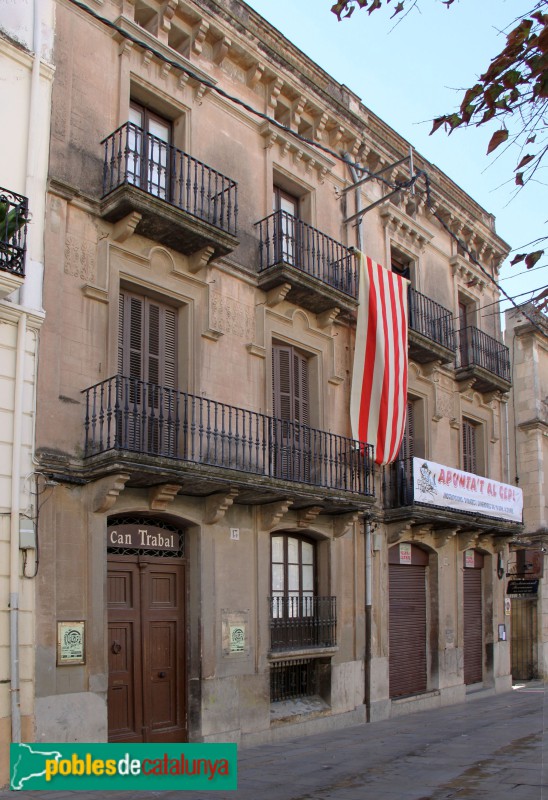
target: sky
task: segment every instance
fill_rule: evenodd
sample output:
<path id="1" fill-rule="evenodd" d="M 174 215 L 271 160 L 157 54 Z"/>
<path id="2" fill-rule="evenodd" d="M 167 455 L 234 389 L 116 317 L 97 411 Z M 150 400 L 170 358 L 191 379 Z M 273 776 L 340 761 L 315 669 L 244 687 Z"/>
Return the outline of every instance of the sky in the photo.
<path id="1" fill-rule="evenodd" d="M 487 158 L 486 151 L 491 135 L 501 125 L 496 122 L 487 127 L 458 130 L 447 136 L 442 130 L 431 136 L 432 118 L 454 111 L 460 104 L 462 90 L 472 86 L 505 44 L 505 31 L 517 17 L 530 11 L 534 0 L 456 0 L 449 9 L 438 0 L 419 0 L 418 6 L 396 25 L 384 8 L 371 14 L 356 9 L 351 19 L 339 22 L 330 10 L 333 0 L 246 0 L 250 5 L 321 67 L 360 97 L 365 105 L 410 142 L 418 152 L 441 169 L 476 201 L 496 217 L 496 232 L 518 252 L 531 241 L 548 233 L 548 210 L 546 185 L 530 183 L 515 196 L 514 174 L 518 153 L 515 149 L 499 155 L 500 148 Z M 548 285 L 548 257 L 540 260 L 535 271 L 524 272 L 524 264 L 508 265 L 513 253 L 500 270 L 500 285 L 520 303 L 531 297 L 530 291 Z"/>

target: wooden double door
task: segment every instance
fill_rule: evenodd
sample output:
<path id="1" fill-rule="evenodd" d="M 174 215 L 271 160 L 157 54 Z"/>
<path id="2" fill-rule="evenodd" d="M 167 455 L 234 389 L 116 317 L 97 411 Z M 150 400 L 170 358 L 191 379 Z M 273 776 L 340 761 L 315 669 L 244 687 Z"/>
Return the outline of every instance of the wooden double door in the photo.
<path id="1" fill-rule="evenodd" d="M 138 555 L 108 555 L 108 637 L 109 671 L 108 706 L 109 742 L 187 742 L 186 683 L 185 564 L 181 559 Z"/>

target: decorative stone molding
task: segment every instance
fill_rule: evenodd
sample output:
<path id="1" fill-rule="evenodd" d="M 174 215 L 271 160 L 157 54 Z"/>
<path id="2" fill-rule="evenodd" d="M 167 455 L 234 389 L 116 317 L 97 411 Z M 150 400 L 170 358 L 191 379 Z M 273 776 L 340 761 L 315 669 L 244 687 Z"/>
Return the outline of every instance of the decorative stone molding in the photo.
<path id="1" fill-rule="evenodd" d="M 229 52 L 232 43 L 231 39 L 226 36 L 224 36 L 216 42 L 213 48 L 213 62 L 219 66 L 222 66 L 222 64 Z"/>
<path id="2" fill-rule="evenodd" d="M 390 235 L 402 243 L 409 249 L 417 253 L 421 252 L 433 237 L 433 233 L 417 223 L 415 220 L 397 208 L 391 202 L 387 202 L 381 207 L 380 214 L 383 225 L 386 228 Z"/>
<path id="3" fill-rule="evenodd" d="M 342 537 L 352 530 L 360 515 L 357 513 L 346 514 L 333 518 L 333 535 L 335 539 L 341 538 Z"/>
<path id="4" fill-rule="evenodd" d="M 108 290 L 98 286 L 91 284 L 86 284 L 82 286 L 82 292 L 84 295 L 86 297 L 102 303 L 108 304 L 109 300 L 109 295 Z"/>
<path id="5" fill-rule="evenodd" d="M 277 107 L 278 100 L 281 90 L 283 86 L 283 79 L 279 76 L 271 80 L 267 88 L 267 101 L 269 106 L 273 108 Z"/>
<path id="6" fill-rule="evenodd" d="M 453 275 L 457 276 L 467 287 L 476 286 L 482 294 L 486 286 L 486 278 L 476 265 L 459 255 L 454 255 L 449 260 Z"/>
<path id="7" fill-rule="evenodd" d="M 413 539 L 413 527 L 411 522 L 402 523 L 400 522 L 395 522 L 386 524 L 387 536 L 387 541 L 389 546 L 394 545 L 405 539 Z"/>
<path id="8" fill-rule="evenodd" d="M 192 38 L 192 48 L 193 52 L 200 56 L 205 39 L 210 26 L 208 20 L 202 19 L 193 27 Z"/>
<path id="9" fill-rule="evenodd" d="M 218 493 L 205 498 L 205 503 L 204 524 L 213 524 L 219 522 L 224 516 L 226 512 L 232 505 L 239 492 L 238 488 L 232 488 L 227 492 Z"/>
<path id="10" fill-rule="evenodd" d="M 212 246 L 207 246 L 188 257 L 188 267 L 190 272 L 194 274 L 198 272 L 210 263 L 216 249 Z"/>
<path id="11" fill-rule="evenodd" d="M 463 551 L 476 547 L 477 542 L 480 532 L 476 530 L 477 531 L 469 531 L 459 532 L 458 537 L 458 550 Z"/>
<path id="12" fill-rule="evenodd" d="M 317 321 L 319 329 L 324 329 L 330 326 L 334 321 L 339 314 L 341 309 L 334 307 L 323 312 L 317 315 Z"/>
<path id="13" fill-rule="evenodd" d="M 441 549 L 450 541 L 455 537 L 459 530 L 460 529 L 456 528 L 439 529 L 434 531 L 434 542 L 437 549 Z"/>
<path id="14" fill-rule="evenodd" d="M 166 511 L 168 504 L 172 503 L 175 497 L 181 488 L 181 486 L 177 484 L 164 484 L 150 488 L 149 493 L 149 501 L 151 510 L 160 511 Z"/>
<path id="15" fill-rule="evenodd" d="M 266 357 L 266 348 L 260 345 L 254 343 L 250 343 L 245 346 L 249 354 L 265 359 Z"/>
<path id="16" fill-rule="evenodd" d="M 111 235 L 112 240 L 121 243 L 125 242 L 130 236 L 134 234 L 136 228 L 142 218 L 142 216 L 139 212 L 133 211 L 114 224 Z"/>
<path id="17" fill-rule="evenodd" d="M 94 497 L 92 504 L 93 511 L 96 513 L 104 513 L 110 510 L 114 505 L 119 495 L 124 490 L 126 482 L 130 479 L 129 474 L 119 473 L 120 474 L 111 475 L 96 482 Z"/>
<path id="18" fill-rule="evenodd" d="M 313 523 L 323 510 L 321 506 L 315 506 L 298 512 L 298 517 L 297 524 L 299 528 L 308 528 Z"/>
<path id="19" fill-rule="evenodd" d="M 260 509 L 260 521 L 261 529 L 267 531 L 271 531 L 279 524 L 283 517 L 287 514 L 290 507 L 293 503 L 293 500 L 285 499 L 280 501 L 264 505 Z"/>
<path id="20" fill-rule="evenodd" d="M 302 164 L 308 171 L 316 170 L 319 176 L 322 178 L 333 170 L 334 162 L 322 153 L 315 152 L 313 147 L 307 146 L 304 142 L 295 140 L 293 136 L 281 129 L 277 128 L 267 121 L 260 127 L 259 132 L 265 142 L 265 148 L 272 148 L 274 144 L 278 144 L 281 156 L 292 155 L 294 164 L 298 166 Z"/>
<path id="21" fill-rule="evenodd" d="M 287 283 L 284 283 L 279 286 L 274 287 L 267 291 L 266 298 L 266 305 L 271 308 L 275 307 L 285 300 L 286 297 L 291 288 L 291 284 Z"/>
<path id="22" fill-rule="evenodd" d="M 256 84 L 260 81 L 264 73 L 265 67 L 262 63 L 256 62 L 251 65 L 247 70 L 246 75 L 246 80 L 247 84 L 250 88 L 254 88 Z"/>

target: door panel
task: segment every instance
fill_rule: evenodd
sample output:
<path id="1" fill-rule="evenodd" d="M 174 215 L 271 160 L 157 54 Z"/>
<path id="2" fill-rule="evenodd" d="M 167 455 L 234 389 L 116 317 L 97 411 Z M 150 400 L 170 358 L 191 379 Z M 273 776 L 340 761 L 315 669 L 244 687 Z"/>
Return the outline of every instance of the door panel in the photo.
<path id="1" fill-rule="evenodd" d="M 138 556 L 133 557 L 122 556 L 123 565 L 109 558 L 108 584 L 109 588 L 109 741 L 154 741 L 159 742 L 186 741 L 185 626 L 184 602 L 185 594 L 185 565 L 178 563 L 168 563 L 166 559 Z"/>
<path id="2" fill-rule="evenodd" d="M 140 614 L 138 592 L 139 571 L 136 564 L 118 564 L 109 569 L 107 581 L 107 595 L 109 623 L 108 628 L 109 677 L 108 700 L 109 728 L 109 741 L 143 742 L 141 694 L 141 659 Z"/>

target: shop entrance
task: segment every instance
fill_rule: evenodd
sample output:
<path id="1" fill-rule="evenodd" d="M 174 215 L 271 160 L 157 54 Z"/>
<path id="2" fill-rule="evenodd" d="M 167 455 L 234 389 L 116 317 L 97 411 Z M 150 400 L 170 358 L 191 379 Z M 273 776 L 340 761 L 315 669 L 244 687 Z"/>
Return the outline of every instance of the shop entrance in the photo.
<path id="1" fill-rule="evenodd" d="M 112 547 L 112 530 L 118 537 L 127 536 L 125 545 L 139 543 L 130 539 L 133 527 L 142 540 L 144 530 L 150 538 L 159 529 L 149 523 L 116 523 L 109 527 L 108 575 L 107 580 L 109 673 L 108 702 L 109 742 L 182 742 L 187 741 L 185 608 L 186 586 L 186 563 L 175 551 L 142 549 L 131 547 Z M 182 534 L 162 528 L 155 541 L 182 542 Z"/>

